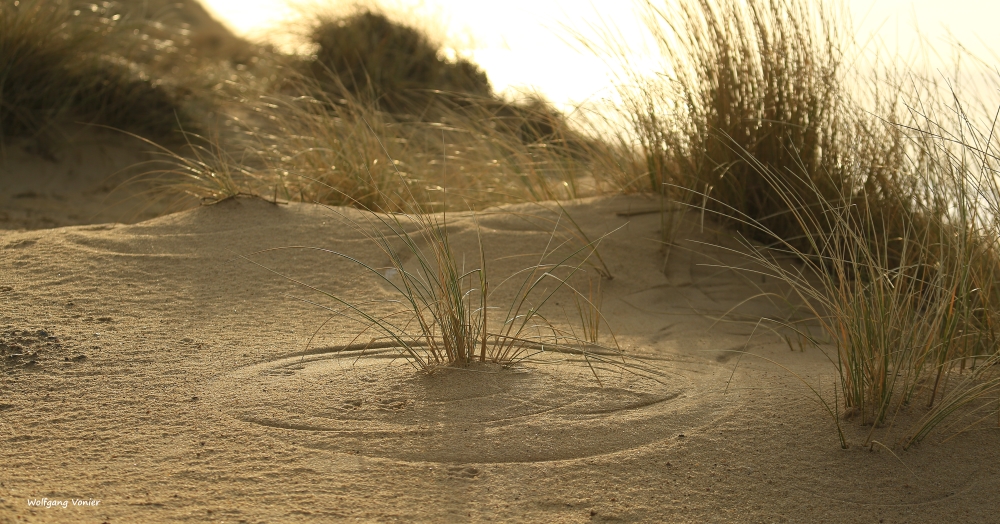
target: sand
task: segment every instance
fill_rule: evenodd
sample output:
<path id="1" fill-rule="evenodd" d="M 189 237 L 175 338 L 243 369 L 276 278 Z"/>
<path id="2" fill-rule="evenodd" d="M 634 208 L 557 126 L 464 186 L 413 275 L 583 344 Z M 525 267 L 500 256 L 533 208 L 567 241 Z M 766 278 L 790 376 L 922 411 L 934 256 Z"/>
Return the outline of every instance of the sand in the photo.
<path id="1" fill-rule="evenodd" d="M 590 239 L 612 231 L 599 248 L 613 279 L 602 279 L 603 311 L 628 358 L 657 370 L 652 374 L 601 365 L 599 385 L 587 365 L 573 355 L 543 354 L 510 370 L 486 366 L 419 373 L 395 349 L 351 350 L 361 328 L 301 299 L 319 302 L 324 298 L 249 261 L 383 312 L 393 309 L 391 289 L 357 265 L 329 253 L 298 249 L 259 251 L 284 246 L 321 246 L 384 266 L 386 257 L 351 223 L 364 223 L 365 215 L 355 210 L 240 198 L 153 218 L 108 215 L 102 182 L 137 152 L 111 140 L 108 165 L 67 155 L 53 162 L 22 151 L 8 152 L 1 182 L 5 191 L 0 248 L 0 337 L 4 353 L 0 385 L 0 522 L 302 522 L 359 521 L 666 522 L 984 522 L 994 520 L 1000 477 L 1000 435 L 993 425 L 965 433 L 943 432 L 904 452 L 889 441 L 860 447 L 870 429 L 845 420 L 850 449 L 840 449 L 833 422 L 797 376 L 829 394 L 836 373 L 821 349 L 791 350 L 782 338 L 754 326 L 758 317 L 790 315 L 792 302 L 752 297 L 761 292 L 788 293 L 779 283 L 720 266 L 746 265 L 742 258 L 724 249 L 738 245 L 727 231 L 689 215 L 665 264 L 657 202 L 640 196 L 593 198 L 564 206 Z M 554 206 L 527 204 L 449 216 L 449 231 L 457 256 L 476 261 L 481 236 L 494 282 L 534 262 L 553 237 Z M 550 305 L 552 318 L 575 312 L 563 293 Z M 588 278 L 598 278 L 595 267 L 584 266 Z M 500 288 L 498 304 L 513 296 Z"/>

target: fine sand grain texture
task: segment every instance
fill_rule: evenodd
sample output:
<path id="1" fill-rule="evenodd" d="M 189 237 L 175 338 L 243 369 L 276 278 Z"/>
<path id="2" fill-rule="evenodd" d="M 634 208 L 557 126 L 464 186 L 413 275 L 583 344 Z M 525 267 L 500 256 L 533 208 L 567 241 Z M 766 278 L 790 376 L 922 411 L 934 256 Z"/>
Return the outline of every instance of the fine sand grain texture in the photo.
<path id="1" fill-rule="evenodd" d="M 994 520 L 1000 477 L 1000 439 L 995 428 L 967 432 L 945 442 L 937 435 L 906 452 L 881 447 L 840 449 L 834 424 L 792 371 L 829 394 L 836 372 L 820 349 L 791 350 L 781 337 L 754 325 L 760 316 L 794 317 L 793 300 L 747 299 L 763 291 L 786 293 L 776 282 L 721 267 L 745 263 L 724 248 L 738 245 L 724 232 L 692 215 L 681 229 L 665 265 L 661 247 L 659 202 L 641 197 L 605 197 L 563 206 L 590 240 L 614 231 L 600 243 L 600 254 L 614 279 L 601 279 L 602 309 L 624 352 L 659 371 L 649 374 L 609 365 L 598 366 L 599 384 L 587 364 L 575 355 L 544 353 L 506 369 L 484 365 L 419 373 L 394 348 L 359 350 L 361 327 L 302 300 L 320 301 L 324 298 L 247 260 L 387 314 L 395 309 L 389 286 L 350 261 L 317 250 L 262 250 L 289 245 L 333 249 L 377 266 L 388 265 L 384 254 L 350 223 L 366 223 L 362 211 L 238 198 L 129 225 L 103 224 L 0 232 L 0 501 L 0 522 L 310 522 L 351 521 L 670 522 L 984 522 Z M 449 236 L 458 259 L 477 260 L 480 237 L 490 265 L 491 285 L 533 263 L 552 240 L 559 209 L 553 205 L 520 205 L 447 216 Z M 558 325 L 570 326 L 576 308 L 568 294 L 556 294 L 546 314 Z M 860 443 L 868 429 L 846 421 L 847 440 Z M 69 501 L 67 507 L 29 507 L 27 500 Z M 596 269 L 586 264 L 581 278 L 599 279 Z M 497 305 L 514 296 L 497 285 Z M 73 499 L 100 500 L 98 506 L 73 506 Z"/>
<path id="2" fill-rule="evenodd" d="M 0 229 L 35 229 L 110 222 L 131 223 L 158 216 L 177 207 L 178 198 L 149 198 L 150 185 L 142 183 L 143 175 L 165 167 L 162 153 L 152 152 L 154 148 L 138 140 L 125 137 L 121 133 L 90 126 L 64 126 L 59 134 L 40 139 L 8 140 L 0 152 Z M 193 199 L 179 199 L 189 208 Z"/>

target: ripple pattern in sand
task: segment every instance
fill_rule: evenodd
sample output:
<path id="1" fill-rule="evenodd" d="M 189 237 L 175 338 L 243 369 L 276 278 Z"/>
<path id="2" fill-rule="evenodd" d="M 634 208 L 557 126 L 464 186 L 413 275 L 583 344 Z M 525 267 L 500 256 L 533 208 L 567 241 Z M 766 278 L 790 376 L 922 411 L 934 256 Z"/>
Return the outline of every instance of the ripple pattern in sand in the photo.
<path id="1" fill-rule="evenodd" d="M 630 449 L 676 435 L 715 418 L 716 404 L 694 390 L 692 381 L 678 373 L 652 378 L 609 366 L 599 370 L 600 385 L 587 364 L 554 362 L 509 369 L 487 366 L 467 368 L 445 368 L 430 374 L 420 372 L 401 359 L 331 353 L 284 359 L 243 368 L 216 381 L 210 391 L 215 404 L 235 418 L 305 447 L 412 461 L 447 462 L 531 462 L 579 458 Z"/>

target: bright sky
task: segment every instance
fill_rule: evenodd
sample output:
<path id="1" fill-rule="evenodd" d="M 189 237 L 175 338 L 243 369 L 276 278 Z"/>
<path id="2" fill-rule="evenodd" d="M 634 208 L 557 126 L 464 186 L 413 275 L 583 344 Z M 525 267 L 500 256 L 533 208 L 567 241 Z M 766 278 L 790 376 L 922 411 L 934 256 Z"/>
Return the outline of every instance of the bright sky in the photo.
<path id="1" fill-rule="evenodd" d="M 434 20 L 443 26 L 450 42 L 458 42 L 487 73 L 496 89 L 533 86 L 558 104 L 578 102 L 610 93 L 609 71 L 599 58 L 578 52 L 567 42 L 572 40 L 565 26 L 585 31 L 589 24 L 616 26 L 628 39 L 641 40 L 641 28 L 628 6 L 633 5 L 626 0 L 505 0 L 502 4 L 494 0 L 395 0 L 381 5 L 403 5 L 416 16 Z M 1000 56 L 989 54 L 1000 49 L 1000 33 L 996 33 L 996 23 L 1000 18 L 1000 0 L 847 0 L 859 38 L 876 31 L 885 43 L 907 49 L 915 40 L 914 23 L 938 50 L 947 51 L 948 30 L 965 45 L 1000 66 Z M 203 0 L 207 7 L 239 34 L 257 36 L 268 28 L 278 27 L 293 14 L 284 0 Z"/>

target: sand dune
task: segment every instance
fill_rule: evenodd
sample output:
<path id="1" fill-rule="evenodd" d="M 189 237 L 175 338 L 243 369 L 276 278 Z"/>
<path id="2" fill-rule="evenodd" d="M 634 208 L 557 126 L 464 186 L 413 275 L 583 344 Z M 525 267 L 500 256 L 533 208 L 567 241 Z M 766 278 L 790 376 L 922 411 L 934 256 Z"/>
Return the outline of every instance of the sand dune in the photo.
<path id="1" fill-rule="evenodd" d="M 783 339 L 753 326 L 760 316 L 786 317 L 795 300 L 749 299 L 762 291 L 786 293 L 778 283 L 721 266 L 745 266 L 744 259 L 724 249 L 738 245 L 726 231 L 688 215 L 665 264 L 657 202 L 643 197 L 601 197 L 563 206 L 591 240 L 609 232 L 599 251 L 613 279 L 601 279 L 604 313 L 626 355 L 657 372 L 637 374 L 619 366 L 599 366 L 600 384 L 579 356 L 545 352 L 510 369 L 488 367 L 417 372 L 392 348 L 357 350 L 359 328 L 299 299 L 323 300 L 307 289 L 251 263 L 247 258 L 296 279 L 383 312 L 393 310 L 391 289 L 354 263 L 316 250 L 259 251 L 288 245 L 330 248 L 379 266 L 385 255 L 351 224 L 365 223 L 361 211 L 239 198 L 128 225 L 103 222 L 68 210 L 87 198 L 68 195 L 50 224 L 7 201 L 9 229 L 0 233 L 0 346 L 4 365 L 0 389 L 0 522 L 134 522 L 151 521 L 320 522 L 357 518 L 364 521 L 885 522 L 993 521 L 1000 476 L 996 431 L 941 434 L 906 452 L 881 447 L 840 449 L 832 422 L 796 375 L 831 392 L 835 370 L 820 350 L 791 351 Z M 524 204 L 449 216 L 449 233 L 458 257 L 476 261 L 481 237 L 494 280 L 530 265 L 552 240 L 559 209 L 551 204 Z M 550 306 L 553 321 L 570 326 L 574 308 L 560 296 Z M 869 429 L 845 421 L 849 440 L 861 441 Z M 70 501 L 66 508 L 29 506 L 27 500 Z M 579 278 L 599 278 L 596 268 L 586 265 Z M 39 182 L 10 176 L 5 187 Z M 72 499 L 99 500 L 99 505 L 74 506 Z M 511 297 L 501 288 L 494 297 L 502 304 Z"/>

